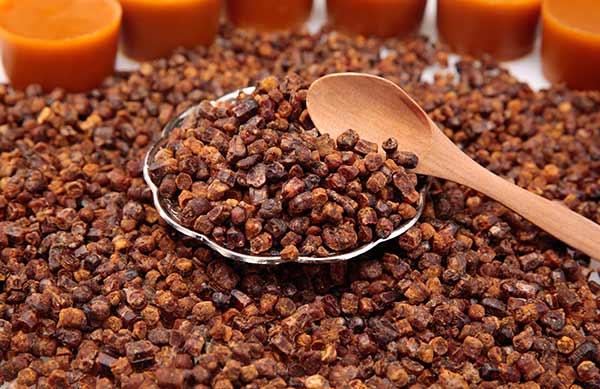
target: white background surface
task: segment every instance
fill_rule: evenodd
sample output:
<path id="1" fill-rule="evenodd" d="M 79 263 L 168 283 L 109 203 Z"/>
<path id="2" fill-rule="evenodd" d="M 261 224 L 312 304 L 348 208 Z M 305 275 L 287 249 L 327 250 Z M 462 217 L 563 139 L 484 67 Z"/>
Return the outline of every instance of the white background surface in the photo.
<path id="1" fill-rule="evenodd" d="M 541 66 L 539 58 L 539 38 L 535 50 L 529 55 L 519 60 L 503 63 L 521 80 L 527 82 L 535 89 L 547 87 L 548 83 L 544 78 L 541 71 Z M 430 36 L 433 40 L 437 39 L 435 24 L 435 16 L 436 0 L 429 0 L 421 32 L 425 35 Z M 325 4 L 325 0 L 316 0 L 316 5 L 313 14 L 309 23 L 309 30 L 316 31 L 326 21 Z M 136 68 L 138 64 L 126 58 L 120 53 L 117 59 L 117 69 L 122 70 L 132 70 Z M 4 70 L 0 63 L 0 82 L 8 82 Z"/>

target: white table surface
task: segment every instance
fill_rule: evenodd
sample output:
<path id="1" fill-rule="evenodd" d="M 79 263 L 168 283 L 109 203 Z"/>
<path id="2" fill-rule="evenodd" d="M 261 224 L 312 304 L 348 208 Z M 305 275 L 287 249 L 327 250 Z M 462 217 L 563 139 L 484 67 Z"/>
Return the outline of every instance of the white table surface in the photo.
<path id="1" fill-rule="evenodd" d="M 535 50 L 529 55 L 518 60 L 504 63 L 505 66 L 510 69 L 515 76 L 521 80 L 529 83 L 535 89 L 543 88 L 549 85 L 542 75 L 539 54 L 539 38 Z M 421 32 L 425 35 L 429 36 L 434 40 L 438 39 L 435 26 L 435 16 L 436 0 L 429 0 Z M 316 31 L 326 21 L 325 4 L 325 0 L 316 0 L 316 5 L 313 14 L 309 22 L 309 30 Z M 117 60 L 117 69 L 122 70 L 133 70 L 139 67 L 137 63 L 119 54 Z M 7 80 L 4 70 L 0 63 L 0 82 L 5 83 Z M 429 77 L 432 75 L 426 73 L 424 77 Z"/>

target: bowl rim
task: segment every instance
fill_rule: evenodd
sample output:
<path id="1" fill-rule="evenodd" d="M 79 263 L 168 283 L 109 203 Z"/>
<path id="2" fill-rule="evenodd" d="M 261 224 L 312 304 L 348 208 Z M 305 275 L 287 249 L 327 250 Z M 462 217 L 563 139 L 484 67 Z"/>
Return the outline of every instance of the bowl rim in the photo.
<path id="1" fill-rule="evenodd" d="M 201 242 L 224 257 L 249 264 L 276 265 L 287 263 L 320 264 L 343 262 L 364 255 L 379 245 L 399 237 L 415 225 L 421 217 L 425 208 L 431 182 L 431 177 L 419 175 L 422 179 L 419 189 L 419 202 L 416 207 L 417 214 L 412 218 L 405 221 L 386 238 L 380 238 L 351 250 L 324 257 L 308 256 L 302 256 L 292 261 L 283 260 L 280 255 L 255 255 L 231 250 L 213 240 L 208 236 L 183 226 L 176 218 L 172 211 L 168 210 L 168 205 L 163 205 L 159 194 L 158 185 L 154 182 L 150 169 L 150 161 L 165 143 L 170 132 L 179 126 L 182 121 L 196 109 L 198 105 L 194 105 L 176 116 L 165 125 L 159 137 L 148 150 L 144 158 L 143 176 L 152 193 L 153 204 L 159 215 L 165 222 L 177 231 L 187 237 L 195 239 Z M 254 92 L 255 87 L 247 87 L 229 93 L 211 102 L 213 105 L 235 99 L 239 94 L 250 95 Z"/>

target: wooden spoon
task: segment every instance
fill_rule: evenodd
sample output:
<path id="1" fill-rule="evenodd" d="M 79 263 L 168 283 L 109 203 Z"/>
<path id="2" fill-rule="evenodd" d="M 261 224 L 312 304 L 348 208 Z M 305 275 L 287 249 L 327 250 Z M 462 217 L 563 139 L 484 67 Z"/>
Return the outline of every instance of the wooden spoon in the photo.
<path id="1" fill-rule="evenodd" d="M 391 136 L 398 140 L 400 150 L 411 151 L 419 156 L 419 164 L 415 172 L 453 181 L 472 188 L 496 200 L 555 237 L 593 258 L 600 258 L 600 226 L 560 204 L 534 194 L 511 183 L 487 170 L 466 155 L 439 129 L 422 109 L 399 87 L 390 81 L 371 75 L 352 73 L 341 73 L 326 76 L 314 82 L 309 89 L 307 104 L 310 115 L 317 128 L 335 138 L 349 128 L 356 130 L 364 138 L 380 144 Z"/>

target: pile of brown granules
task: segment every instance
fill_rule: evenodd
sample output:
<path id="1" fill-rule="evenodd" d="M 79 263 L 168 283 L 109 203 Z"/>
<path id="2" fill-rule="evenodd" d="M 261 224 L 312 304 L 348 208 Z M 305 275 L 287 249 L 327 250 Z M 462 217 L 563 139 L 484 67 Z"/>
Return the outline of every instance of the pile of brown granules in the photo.
<path id="1" fill-rule="evenodd" d="M 391 137 L 381 144 L 385 154 L 381 153 L 377 144 L 361 138 L 355 130 L 347 129 L 335 139 L 315 129 L 306 107 L 308 84 L 295 74 L 290 74 L 281 81 L 272 76 L 261 80 L 251 95 L 240 94 L 232 101 L 214 105 L 205 100 L 187 115 L 180 127 L 173 129 L 150 162 L 149 169 L 152 181 L 157 184 L 159 196 L 170 205 L 173 215 L 179 223 L 200 233 L 222 246 L 245 253 L 281 255 L 283 260 L 296 260 L 301 256 L 327 257 L 336 253 L 348 251 L 378 239 L 388 238 L 394 230 L 415 217 L 421 197 L 416 188 L 418 181 L 416 173 L 405 170 L 415 168 L 418 161 L 416 154 L 398 150 L 398 141 Z"/>
<path id="2" fill-rule="evenodd" d="M 457 77 L 439 76 L 433 84 L 418 82 L 423 68 L 435 62 L 445 63 L 446 54 L 423 39 L 409 41 L 352 39 L 326 32 L 313 36 L 287 33 L 266 38 L 225 29 L 217 44 L 207 50 L 183 52 L 107 81 L 103 88 L 85 95 L 43 93 L 31 86 L 24 94 L 0 86 L 0 378 L 19 387 L 197 387 L 234 388 L 336 387 L 495 388 L 521 383 L 530 388 L 600 388 L 598 369 L 600 333 L 598 283 L 587 281 L 589 259 L 574 253 L 515 214 L 471 190 L 437 180 L 420 224 L 399 239 L 359 259 L 334 265 L 261 267 L 229 262 L 196 243 L 177 234 L 160 221 L 141 173 L 143 155 L 169 119 L 192 105 L 271 76 L 283 77 L 290 71 L 309 81 L 333 71 L 363 71 L 388 77 L 411 93 L 445 132 L 481 164 L 532 191 L 559 201 L 600 223 L 600 95 L 562 89 L 534 92 L 488 59 L 459 61 Z"/>

